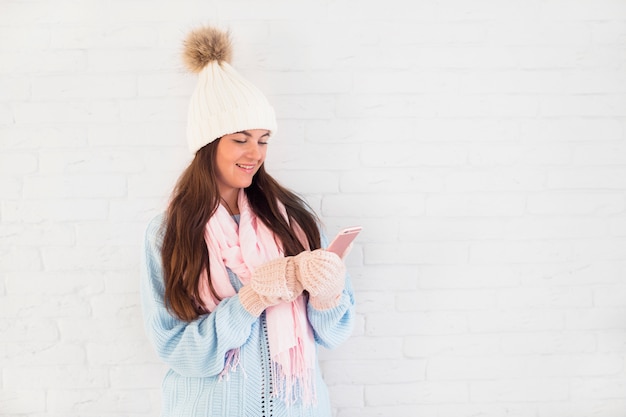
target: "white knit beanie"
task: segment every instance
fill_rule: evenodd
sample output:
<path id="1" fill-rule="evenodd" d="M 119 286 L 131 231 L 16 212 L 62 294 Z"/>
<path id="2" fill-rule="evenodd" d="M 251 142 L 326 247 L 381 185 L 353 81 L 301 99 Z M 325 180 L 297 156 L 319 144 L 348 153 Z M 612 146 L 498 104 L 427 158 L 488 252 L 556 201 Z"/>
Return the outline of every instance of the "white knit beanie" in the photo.
<path id="1" fill-rule="evenodd" d="M 232 49 L 229 34 L 212 27 L 202 27 L 191 31 L 184 43 L 183 59 L 188 69 L 198 75 L 198 83 L 191 99 L 188 115 L 187 135 L 189 150 L 194 153 L 204 146 L 225 135 L 252 129 L 265 129 L 275 133 L 277 127 L 274 109 L 258 88 L 238 74 L 230 64 Z"/>

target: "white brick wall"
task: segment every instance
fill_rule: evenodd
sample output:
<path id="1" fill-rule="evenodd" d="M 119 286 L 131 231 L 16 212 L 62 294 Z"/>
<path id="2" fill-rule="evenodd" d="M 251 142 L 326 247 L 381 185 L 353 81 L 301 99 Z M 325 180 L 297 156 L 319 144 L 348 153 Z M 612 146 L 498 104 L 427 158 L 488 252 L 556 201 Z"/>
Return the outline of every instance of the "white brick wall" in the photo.
<path id="1" fill-rule="evenodd" d="M 207 21 L 231 28 L 235 38 L 235 66 L 268 93 L 279 114 L 280 127 L 266 165 L 287 185 L 302 193 L 321 214 L 330 234 L 345 225 L 359 223 L 365 227 L 349 259 L 359 307 L 354 337 L 337 350 L 321 354 L 337 417 L 505 417 L 623 417 L 626 411 L 626 2 L 619 0 L 439 1 L 256 1 L 234 0 L 192 1 L 0 0 L 0 415 L 7 417 L 157 417 L 163 369 L 144 336 L 138 298 L 139 245 L 146 221 L 163 208 L 174 181 L 189 160 L 184 141 L 187 100 L 195 83 L 179 61 L 180 42 L 190 28 Z"/>

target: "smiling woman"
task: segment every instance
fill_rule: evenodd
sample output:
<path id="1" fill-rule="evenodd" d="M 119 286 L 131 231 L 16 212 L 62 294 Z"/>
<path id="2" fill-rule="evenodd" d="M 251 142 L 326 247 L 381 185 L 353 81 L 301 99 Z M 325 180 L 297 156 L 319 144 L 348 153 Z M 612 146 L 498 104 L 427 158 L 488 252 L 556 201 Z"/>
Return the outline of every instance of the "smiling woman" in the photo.
<path id="1" fill-rule="evenodd" d="M 187 37 L 184 57 L 189 68 L 198 73 L 199 81 L 191 99 L 187 130 L 189 147 L 195 157 L 179 178 L 166 213 L 153 219 L 146 232 L 142 286 L 142 305 L 148 335 L 161 358 L 170 367 L 163 384 L 163 416 L 331 416 L 329 395 L 319 368 L 316 344 L 331 348 L 343 342 L 351 333 L 354 316 L 354 294 L 340 256 L 323 249 L 319 221 L 305 201 L 278 183 L 264 168 L 269 136 L 277 130 L 274 110 L 256 87 L 241 77 L 227 62 L 231 55 L 229 35 L 213 28 L 200 28 Z"/>

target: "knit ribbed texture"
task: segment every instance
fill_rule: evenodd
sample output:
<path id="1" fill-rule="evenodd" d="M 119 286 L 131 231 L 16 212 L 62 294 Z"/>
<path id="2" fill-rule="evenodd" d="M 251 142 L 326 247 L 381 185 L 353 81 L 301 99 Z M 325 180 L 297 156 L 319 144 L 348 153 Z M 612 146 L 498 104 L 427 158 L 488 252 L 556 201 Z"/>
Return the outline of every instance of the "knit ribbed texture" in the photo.
<path id="1" fill-rule="evenodd" d="M 170 368 L 163 382 L 162 417 L 229 416 L 264 417 L 327 417 L 332 415 L 327 391 L 318 366 L 316 370 L 318 401 L 317 407 L 304 407 L 298 403 L 289 408 L 279 400 L 270 396 L 270 362 L 264 312 L 257 317 L 242 306 L 241 293 L 221 302 L 213 312 L 189 323 L 183 322 L 171 316 L 163 303 L 164 290 L 160 250 L 162 239 L 162 218 L 160 215 L 149 224 L 146 234 L 141 286 L 142 305 L 147 334 L 159 356 Z M 347 280 L 338 307 L 327 310 L 317 310 L 313 306 L 307 307 L 307 316 L 313 330 L 316 343 L 328 348 L 334 348 L 350 336 L 354 319 L 354 298 L 351 283 Z M 235 370 L 220 378 L 228 352 L 240 347 L 239 365 Z M 237 291 L 243 290 L 241 283 L 235 275 L 231 274 L 231 280 Z"/>
<path id="2" fill-rule="evenodd" d="M 269 300 L 265 297 L 260 296 L 252 287 L 251 285 L 246 285 L 241 288 L 238 294 L 242 305 L 246 310 L 256 317 L 260 316 L 263 311 L 269 306 L 274 305 L 280 300 L 276 299 L 275 303 Z"/>
<path id="3" fill-rule="evenodd" d="M 341 302 L 340 298 L 344 288 L 345 282 L 345 265 L 339 256 L 332 252 L 324 250 L 317 250 L 310 252 L 304 252 L 295 257 L 298 279 L 302 284 L 304 289 L 308 291 L 310 295 L 310 302 L 316 309 L 323 310 L 334 308 Z"/>
<path id="4" fill-rule="evenodd" d="M 199 73 L 198 82 L 190 101 L 188 116 L 187 134 L 189 150 L 193 153 L 212 141 L 225 135 L 252 129 L 265 129 L 275 133 L 277 129 L 275 113 L 273 108 L 259 89 L 240 75 L 227 63 L 212 62 Z"/>

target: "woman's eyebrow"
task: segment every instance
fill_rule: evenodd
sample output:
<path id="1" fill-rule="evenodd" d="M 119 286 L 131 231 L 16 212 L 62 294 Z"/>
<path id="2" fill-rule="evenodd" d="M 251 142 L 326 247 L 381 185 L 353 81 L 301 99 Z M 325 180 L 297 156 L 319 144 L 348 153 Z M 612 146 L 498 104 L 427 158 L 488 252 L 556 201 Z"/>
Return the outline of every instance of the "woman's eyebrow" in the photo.
<path id="1" fill-rule="evenodd" d="M 245 130 L 243 131 L 236 132 L 236 134 L 242 134 L 246 136 L 247 137 L 252 137 L 252 135 L 249 131 Z M 262 135 L 262 137 L 268 137 L 270 136 L 270 132 L 269 131 Z"/>

